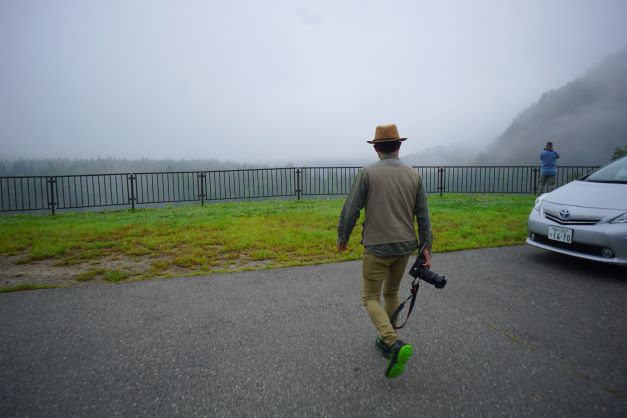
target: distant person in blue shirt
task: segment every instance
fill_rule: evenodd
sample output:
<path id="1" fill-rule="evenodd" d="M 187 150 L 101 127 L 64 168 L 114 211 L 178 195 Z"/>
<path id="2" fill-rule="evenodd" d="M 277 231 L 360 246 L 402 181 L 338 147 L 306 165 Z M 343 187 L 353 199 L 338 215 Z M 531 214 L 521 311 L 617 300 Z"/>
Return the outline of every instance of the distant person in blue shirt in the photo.
<path id="1" fill-rule="evenodd" d="M 557 164 L 556 160 L 560 157 L 559 153 L 553 149 L 553 143 L 549 141 L 540 155 L 541 165 L 541 175 L 538 193 L 540 195 L 553 189 L 555 185 L 555 180 L 557 172 Z"/>

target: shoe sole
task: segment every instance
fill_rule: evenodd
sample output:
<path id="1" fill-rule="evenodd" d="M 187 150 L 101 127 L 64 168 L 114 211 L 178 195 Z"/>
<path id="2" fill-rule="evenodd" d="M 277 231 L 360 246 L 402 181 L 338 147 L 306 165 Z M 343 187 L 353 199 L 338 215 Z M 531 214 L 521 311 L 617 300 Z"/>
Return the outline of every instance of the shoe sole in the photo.
<path id="1" fill-rule="evenodd" d="M 412 356 L 413 352 L 413 348 L 410 344 L 406 344 L 400 348 L 396 361 L 392 360 L 391 363 L 386 372 L 386 378 L 394 378 L 398 376 L 403 373 L 406 364 Z"/>

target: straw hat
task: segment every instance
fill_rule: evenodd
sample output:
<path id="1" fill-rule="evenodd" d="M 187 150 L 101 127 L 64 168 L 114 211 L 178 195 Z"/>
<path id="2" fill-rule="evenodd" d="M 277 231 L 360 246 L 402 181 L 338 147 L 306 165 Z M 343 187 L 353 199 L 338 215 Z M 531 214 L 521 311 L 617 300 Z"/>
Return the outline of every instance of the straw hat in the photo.
<path id="1" fill-rule="evenodd" d="M 408 138 L 400 138 L 396 124 L 390 124 L 388 125 L 380 125 L 376 127 L 375 136 L 373 140 L 367 142 L 371 144 L 379 143 L 383 142 L 402 141 L 406 140 Z"/>

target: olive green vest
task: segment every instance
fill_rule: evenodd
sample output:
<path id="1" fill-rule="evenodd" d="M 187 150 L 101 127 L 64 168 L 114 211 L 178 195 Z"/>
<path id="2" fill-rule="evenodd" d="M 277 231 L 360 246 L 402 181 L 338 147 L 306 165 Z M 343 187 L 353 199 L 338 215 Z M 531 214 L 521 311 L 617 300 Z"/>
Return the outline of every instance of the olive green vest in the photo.
<path id="1" fill-rule="evenodd" d="M 387 158 L 363 169 L 366 179 L 366 189 L 365 218 L 363 232 L 363 244 L 367 246 L 416 240 L 416 235 L 414 227 L 414 213 L 421 177 L 419 173 L 396 158 Z"/>

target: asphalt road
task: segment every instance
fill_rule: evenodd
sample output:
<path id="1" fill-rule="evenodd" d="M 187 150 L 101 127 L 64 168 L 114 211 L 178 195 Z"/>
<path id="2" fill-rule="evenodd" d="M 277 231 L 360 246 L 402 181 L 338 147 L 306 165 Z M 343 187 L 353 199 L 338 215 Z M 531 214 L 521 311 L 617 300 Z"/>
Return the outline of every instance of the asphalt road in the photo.
<path id="1" fill-rule="evenodd" d="M 383 378 L 386 362 L 374 348 L 375 332 L 360 302 L 360 262 L 113 285 L 0 294 L 0 416 L 221 416 L 569 416 L 627 416 L 627 269 L 598 265 L 524 246 L 435 254 L 433 270 L 447 276 L 448 286 L 441 291 L 422 284 L 416 308 L 401 337 L 416 347 L 406 373 L 394 381 Z M 410 282 L 403 282 L 402 294 L 408 293 Z"/>

